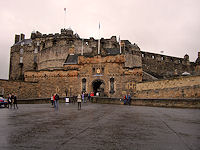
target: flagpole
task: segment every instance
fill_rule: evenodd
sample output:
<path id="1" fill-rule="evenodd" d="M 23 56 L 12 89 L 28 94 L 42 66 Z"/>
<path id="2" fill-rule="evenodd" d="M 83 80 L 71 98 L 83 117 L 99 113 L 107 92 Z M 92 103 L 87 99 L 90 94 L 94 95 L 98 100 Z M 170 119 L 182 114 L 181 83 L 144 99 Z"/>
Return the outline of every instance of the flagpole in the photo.
<path id="1" fill-rule="evenodd" d="M 66 26 L 66 8 L 64 8 L 64 29 Z"/>
<path id="2" fill-rule="evenodd" d="M 98 46 L 98 56 L 100 53 L 100 21 L 99 23 L 99 33 Z"/>
<path id="3" fill-rule="evenodd" d="M 83 55 L 83 45 L 84 39 L 82 39 L 82 46 L 81 55 Z"/>
<path id="4" fill-rule="evenodd" d="M 120 51 L 120 55 L 121 53 L 121 44 L 120 35 L 119 37 L 119 41 Z"/>

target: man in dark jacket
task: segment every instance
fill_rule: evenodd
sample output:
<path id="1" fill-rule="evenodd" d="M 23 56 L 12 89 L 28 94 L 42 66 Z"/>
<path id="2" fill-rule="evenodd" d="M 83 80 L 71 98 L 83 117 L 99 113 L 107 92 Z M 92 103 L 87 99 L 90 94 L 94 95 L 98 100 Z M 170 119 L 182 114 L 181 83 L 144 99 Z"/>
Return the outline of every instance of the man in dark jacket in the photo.
<path id="1" fill-rule="evenodd" d="M 11 101 L 12 101 L 14 105 L 14 109 L 15 109 L 15 105 L 18 110 L 17 102 L 17 98 L 15 94 L 13 93 L 11 97 Z"/>
<path id="2" fill-rule="evenodd" d="M 128 104 L 131 105 L 131 96 L 129 92 L 128 97 Z"/>
<path id="3" fill-rule="evenodd" d="M 11 108 L 12 110 L 12 103 L 11 94 L 9 94 L 7 101 L 8 99 L 8 108 Z"/>
<path id="4" fill-rule="evenodd" d="M 55 97 L 55 109 L 58 110 L 59 100 L 59 96 L 56 92 Z"/>

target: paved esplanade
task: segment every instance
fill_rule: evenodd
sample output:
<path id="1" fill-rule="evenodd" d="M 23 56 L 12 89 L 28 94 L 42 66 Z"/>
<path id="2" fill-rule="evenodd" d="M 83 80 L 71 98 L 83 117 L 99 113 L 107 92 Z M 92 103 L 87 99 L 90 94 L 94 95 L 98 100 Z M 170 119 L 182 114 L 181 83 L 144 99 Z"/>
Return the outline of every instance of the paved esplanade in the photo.
<path id="1" fill-rule="evenodd" d="M 2 108 L 0 110 L 0 149 L 25 150 L 39 149 L 46 150 L 54 150 L 79 149 L 83 150 L 87 149 L 91 150 L 98 149 L 114 149 L 148 150 L 200 150 L 200 109 L 186 109 L 164 108 L 131 106 L 98 104 L 82 104 L 82 110 L 77 111 L 77 104 L 61 104 L 58 113 L 53 109 L 50 104 L 28 104 L 26 105 L 20 105 L 18 110 Z"/>

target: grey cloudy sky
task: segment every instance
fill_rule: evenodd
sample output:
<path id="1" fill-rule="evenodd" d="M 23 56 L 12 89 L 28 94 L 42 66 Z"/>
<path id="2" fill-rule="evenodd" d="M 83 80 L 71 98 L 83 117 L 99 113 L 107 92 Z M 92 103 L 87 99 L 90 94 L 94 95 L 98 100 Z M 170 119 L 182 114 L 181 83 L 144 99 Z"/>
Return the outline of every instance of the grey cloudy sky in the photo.
<path id="1" fill-rule="evenodd" d="M 200 0 L 122 0 L 44 0 L 0 0 L 0 69 L 0 79 L 7 79 L 8 77 L 10 49 L 14 42 L 14 35 L 16 34 L 25 33 L 26 38 L 30 38 L 30 35 L 33 30 L 43 33 L 59 33 L 60 29 L 64 27 L 64 8 L 67 8 L 66 19 L 66 23 L 65 28 L 70 27 L 82 37 L 86 38 L 93 37 L 97 38 L 99 22 L 101 23 L 101 36 L 105 38 L 109 38 L 113 35 L 119 36 L 120 34 L 121 39 L 127 39 L 133 43 L 137 43 L 141 50 L 155 53 L 159 53 L 164 50 L 164 54 L 177 57 L 183 57 L 187 53 L 190 57 L 190 61 L 196 61 L 198 51 L 200 51 Z"/>

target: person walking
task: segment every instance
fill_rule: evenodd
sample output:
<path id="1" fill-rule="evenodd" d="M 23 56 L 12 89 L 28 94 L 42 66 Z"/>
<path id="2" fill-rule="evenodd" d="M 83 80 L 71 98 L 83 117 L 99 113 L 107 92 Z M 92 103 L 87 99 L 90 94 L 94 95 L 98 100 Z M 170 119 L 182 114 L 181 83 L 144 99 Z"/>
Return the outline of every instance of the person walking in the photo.
<path id="1" fill-rule="evenodd" d="M 13 100 L 14 108 L 15 110 L 15 105 L 18 110 L 17 102 L 17 98 L 15 94 L 13 95 L 14 97 L 14 102 Z"/>
<path id="2" fill-rule="evenodd" d="M 86 93 L 85 92 L 84 97 L 85 102 L 87 102 L 88 98 L 88 93 Z"/>
<path id="3" fill-rule="evenodd" d="M 12 105 L 11 94 L 9 94 L 8 99 L 8 109 L 11 108 L 12 110 Z"/>
<path id="4" fill-rule="evenodd" d="M 128 104 L 127 103 L 128 97 L 126 94 L 124 97 L 124 105 Z"/>
<path id="5" fill-rule="evenodd" d="M 55 110 L 58 110 L 59 104 L 59 96 L 56 92 L 55 97 Z"/>
<path id="6" fill-rule="evenodd" d="M 53 99 L 54 95 L 52 94 L 51 98 L 50 98 L 52 106 L 54 105 L 54 97 Z"/>
<path id="7" fill-rule="evenodd" d="M 131 105 L 131 96 L 129 92 L 128 97 L 128 104 Z"/>
<path id="8" fill-rule="evenodd" d="M 82 96 L 82 100 L 84 104 L 85 101 L 84 98 L 85 96 L 84 91 L 81 96 Z"/>
<path id="9" fill-rule="evenodd" d="M 11 108 L 12 110 L 12 106 L 14 105 L 14 94 L 12 92 L 11 96 L 10 100 L 11 98 Z"/>
<path id="10" fill-rule="evenodd" d="M 79 93 L 77 99 L 78 106 L 78 110 L 81 110 L 81 95 Z"/>

